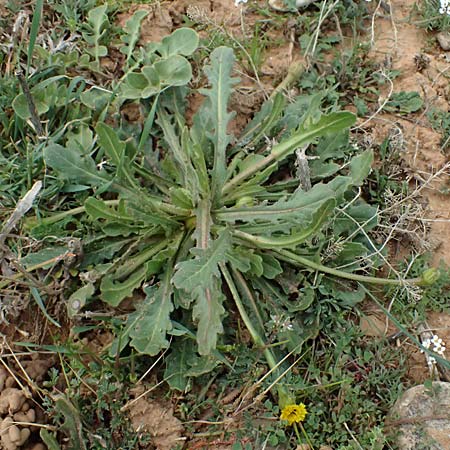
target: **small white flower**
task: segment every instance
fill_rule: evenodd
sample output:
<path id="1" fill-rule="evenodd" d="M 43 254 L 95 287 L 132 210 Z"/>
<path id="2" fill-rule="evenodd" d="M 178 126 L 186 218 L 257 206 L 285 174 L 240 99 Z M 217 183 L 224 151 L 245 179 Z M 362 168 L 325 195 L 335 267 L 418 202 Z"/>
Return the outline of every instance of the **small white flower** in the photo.
<path id="1" fill-rule="evenodd" d="M 431 344 L 431 340 L 427 338 L 428 339 L 426 339 L 422 342 L 422 346 L 427 349 L 429 348 Z M 422 353 L 425 351 L 421 350 Z"/>
<path id="2" fill-rule="evenodd" d="M 440 0 L 440 4 L 439 13 L 441 14 L 445 14 L 450 15 L 450 1 L 448 0 Z"/>
<path id="3" fill-rule="evenodd" d="M 282 324 L 282 330 L 285 331 L 293 331 L 294 328 L 293 325 L 289 319 L 286 319 Z"/>
<path id="4" fill-rule="evenodd" d="M 446 347 L 442 345 L 438 346 L 435 346 L 433 350 L 436 353 L 442 356 L 443 356 L 446 350 Z"/>
<path id="5" fill-rule="evenodd" d="M 247 3 L 248 0 L 235 0 L 235 6 L 239 6 L 239 5 Z"/>
<path id="6" fill-rule="evenodd" d="M 438 335 L 433 335 L 432 339 L 431 337 L 431 342 L 435 345 L 440 345 L 442 343 L 442 339 L 437 336 Z"/>

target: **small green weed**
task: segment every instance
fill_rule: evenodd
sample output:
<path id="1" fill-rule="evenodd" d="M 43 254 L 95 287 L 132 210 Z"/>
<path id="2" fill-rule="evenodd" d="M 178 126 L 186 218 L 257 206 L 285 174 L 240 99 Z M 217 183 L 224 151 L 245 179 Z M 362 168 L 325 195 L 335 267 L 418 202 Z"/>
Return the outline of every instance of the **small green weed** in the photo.
<path id="1" fill-rule="evenodd" d="M 137 433 L 132 428 L 129 418 L 121 409 L 129 399 L 129 390 L 133 387 L 129 382 L 130 374 L 123 368 L 119 371 L 114 367 L 113 362 L 107 359 L 100 359 L 80 343 L 70 342 L 58 346 L 58 352 L 62 352 L 61 369 L 51 369 L 50 378 L 44 385 L 48 392 L 43 405 L 59 432 L 57 442 L 61 442 L 66 437 L 70 439 L 71 448 L 76 449 L 127 449 L 131 450 L 138 448 L 140 444 L 145 444 L 146 438 L 145 433 Z M 45 443 L 55 445 L 55 435 L 48 433 L 41 434 Z"/>
<path id="2" fill-rule="evenodd" d="M 450 148 L 450 113 L 436 109 L 432 109 L 427 115 L 427 117 L 435 131 L 442 133 L 442 137 L 441 144 L 443 152 L 447 153 Z"/>
<path id="3" fill-rule="evenodd" d="M 430 30 L 443 31 L 450 31 L 450 11 L 448 8 L 448 2 L 444 0 L 422 0 L 415 3 L 416 11 L 422 19 L 416 22 L 418 24 Z"/>

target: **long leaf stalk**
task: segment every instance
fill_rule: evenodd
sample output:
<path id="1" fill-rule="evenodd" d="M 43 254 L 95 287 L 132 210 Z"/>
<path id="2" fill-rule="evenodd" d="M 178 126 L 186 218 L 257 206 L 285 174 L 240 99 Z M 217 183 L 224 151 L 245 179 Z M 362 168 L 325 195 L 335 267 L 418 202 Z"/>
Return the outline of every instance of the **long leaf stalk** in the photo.
<path id="1" fill-rule="evenodd" d="M 241 317 L 251 336 L 254 342 L 257 347 L 264 348 L 264 354 L 266 358 L 270 368 L 273 369 L 277 366 L 275 358 L 270 348 L 266 347 L 263 339 L 257 330 L 254 326 L 251 320 L 246 311 L 237 288 L 231 275 L 226 265 L 222 263 L 220 266 L 221 271 L 229 288 L 234 301 L 237 307 Z"/>
<path id="2" fill-rule="evenodd" d="M 270 369 L 278 376 L 280 364 L 276 362 L 276 358 L 271 348 L 265 345 L 263 338 L 254 326 L 246 310 L 232 276 L 225 264 L 221 263 L 220 266 L 221 271 L 229 288 L 234 301 L 237 307 L 241 317 L 251 336 L 256 346 L 263 349 L 263 352 Z M 283 383 L 277 383 L 276 387 L 279 398 L 279 404 L 281 405 L 289 403 L 292 403 L 291 395 Z M 255 311 L 257 314 L 259 317 L 259 312 Z"/>
<path id="3" fill-rule="evenodd" d="M 51 225 L 58 222 L 62 220 L 68 216 L 73 216 L 81 214 L 85 212 L 85 206 L 82 206 L 75 208 L 55 214 L 47 217 L 41 218 L 31 217 L 26 219 L 23 226 L 27 229 L 30 229 L 38 225 L 46 226 Z M 119 204 L 119 200 L 105 200 L 104 203 L 109 206 L 115 206 Z"/>
<path id="4" fill-rule="evenodd" d="M 264 323 L 261 316 L 254 297 L 245 280 L 241 273 L 232 267 L 232 271 L 234 278 L 243 292 L 250 303 L 257 318 L 260 327 L 262 332 L 264 329 Z"/>
<path id="5" fill-rule="evenodd" d="M 325 266 L 325 265 L 315 262 L 308 258 L 296 254 L 288 250 L 279 249 L 268 252 L 272 255 L 296 266 L 307 267 L 322 272 L 342 278 L 360 282 L 383 285 L 397 285 L 414 284 L 420 286 L 428 285 L 434 280 L 429 280 L 423 277 L 420 277 L 408 279 L 391 279 L 360 275 Z M 434 273 L 435 278 L 439 273 Z"/>
<path id="6" fill-rule="evenodd" d="M 24 226 L 28 229 L 32 228 L 37 225 L 47 226 L 58 222 L 69 216 L 73 216 L 81 214 L 86 211 L 85 206 L 81 206 L 43 218 L 37 218 L 33 217 L 26 220 Z M 156 197 L 150 196 L 146 192 L 145 196 L 140 197 L 146 203 L 153 207 L 172 214 L 183 217 L 187 217 L 191 215 L 190 211 L 186 209 L 177 207 L 163 202 Z M 117 206 L 121 200 L 104 200 L 105 205 L 112 206 Z M 132 195 L 133 191 L 119 187 L 119 190 L 126 195 Z"/>

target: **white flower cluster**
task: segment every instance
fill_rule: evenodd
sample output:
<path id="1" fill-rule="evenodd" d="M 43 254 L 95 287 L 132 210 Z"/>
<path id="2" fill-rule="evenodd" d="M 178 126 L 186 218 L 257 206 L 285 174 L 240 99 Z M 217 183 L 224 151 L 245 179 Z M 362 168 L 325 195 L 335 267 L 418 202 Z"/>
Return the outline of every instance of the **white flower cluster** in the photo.
<path id="1" fill-rule="evenodd" d="M 424 347 L 431 350 L 440 356 L 444 356 L 445 350 L 446 352 L 445 342 L 440 338 L 436 335 L 433 335 L 431 339 L 430 338 L 426 339 L 422 342 L 423 347 Z M 431 356 L 427 355 L 427 359 L 428 359 L 430 363 L 435 364 L 436 362 L 435 358 Z M 434 347 L 431 349 L 432 345 Z"/>
<path id="2" fill-rule="evenodd" d="M 273 328 L 280 328 L 282 332 L 283 331 L 293 331 L 294 327 L 290 319 L 289 318 L 285 318 L 282 316 L 274 315 L 270 316 L 271 320 L 272 324 L 271 324 Z"/>
<path id="3" fill-rule="evenodd" d="M 439 13 L 441 14 L 445 14 L 450 15 L 450 1 L 448 0 L 440 0 L 440 6 Z"/>

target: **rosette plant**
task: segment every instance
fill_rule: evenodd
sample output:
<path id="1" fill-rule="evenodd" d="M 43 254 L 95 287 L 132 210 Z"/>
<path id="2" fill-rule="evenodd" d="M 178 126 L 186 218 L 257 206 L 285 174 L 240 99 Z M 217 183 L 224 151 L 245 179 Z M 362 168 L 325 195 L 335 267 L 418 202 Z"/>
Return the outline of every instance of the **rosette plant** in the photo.
<path id="1" fill-rule="evenodd" d="M 84 186 L 90 193 L 79 207 L 41 220 L 41 225 L 61 220 L 78 220 L 90 235 L 83 238 L 84 258 L 78 269 L 84 284 L 68 298 L 69 314 L 78 315 L 98 298 L 114 309 L 125 299 L 133 299 L 133 309 L 123 321 L 111 350 L 116 355 L 129 345 L 139 353 L 154 356 L 167 349 L 165 360 L 167 381 L 174 388 L 185 389 L 189 378 L 209 371 L 218 364 L 228 362 L 221 353 L 231 341 L 237 312 L 248 329 L 256 346 L 264 353 L 272 369 L 276 369 L 278 356 L 268 342 L 277 343 L 277 350 L 299 352 L 304 341 L 317 333 L 320 318 L 314 305 L 324 293 L 350 306 L 364 297 L 356 282 L 378 280 L 358 273 L 364 259 L 365 269 L 373 270 L 379 265 L 373 246 L 364 233 L 376 225 L 376 211 L 355 195 L 370 170 L 373 157 L 370 151 L 357 153 L 348 143 L 348 129 L 355 121 L 355 116 L 347 111 L 322 114 L 319 109 L 320 95 L 300 98 L 289 106 L 280 91 L 269 98 L 239 137 L 229 132 L 233 114 L 229 109 L 229 100 L 238 81 L 232 74 L 235 58 L 231 48 L 219 47 L 212 52 L 204 69 L 209 84 L 198 91 L 205 99 L 188 124 L 186 118 L 187 82 L 191 75 L 184 56 L 173 56 L 169 50 L 154 46 L 160 56 L 140 70 L 127 75 L 122 95 L 138 102 L 150 111 L 141 136 L 124 138 L 124 131 L 101 122 L 92 127 L 80 126 L 77 132 L 50 143 L 44 149 L 45 162 L 70 186 Z M 298 180 L 295 151 L 308 145 L 316 158 L 310 162 L 311 189 Z M 338 241 L 339 235 L 344 240 L 331 255 L 325 251 L 327 242 Z M 169 67 L 173 61 L 185 82 L 171 82 L 177 76 Z M 141 85 L 145 95 L 138 93 Z"/>

